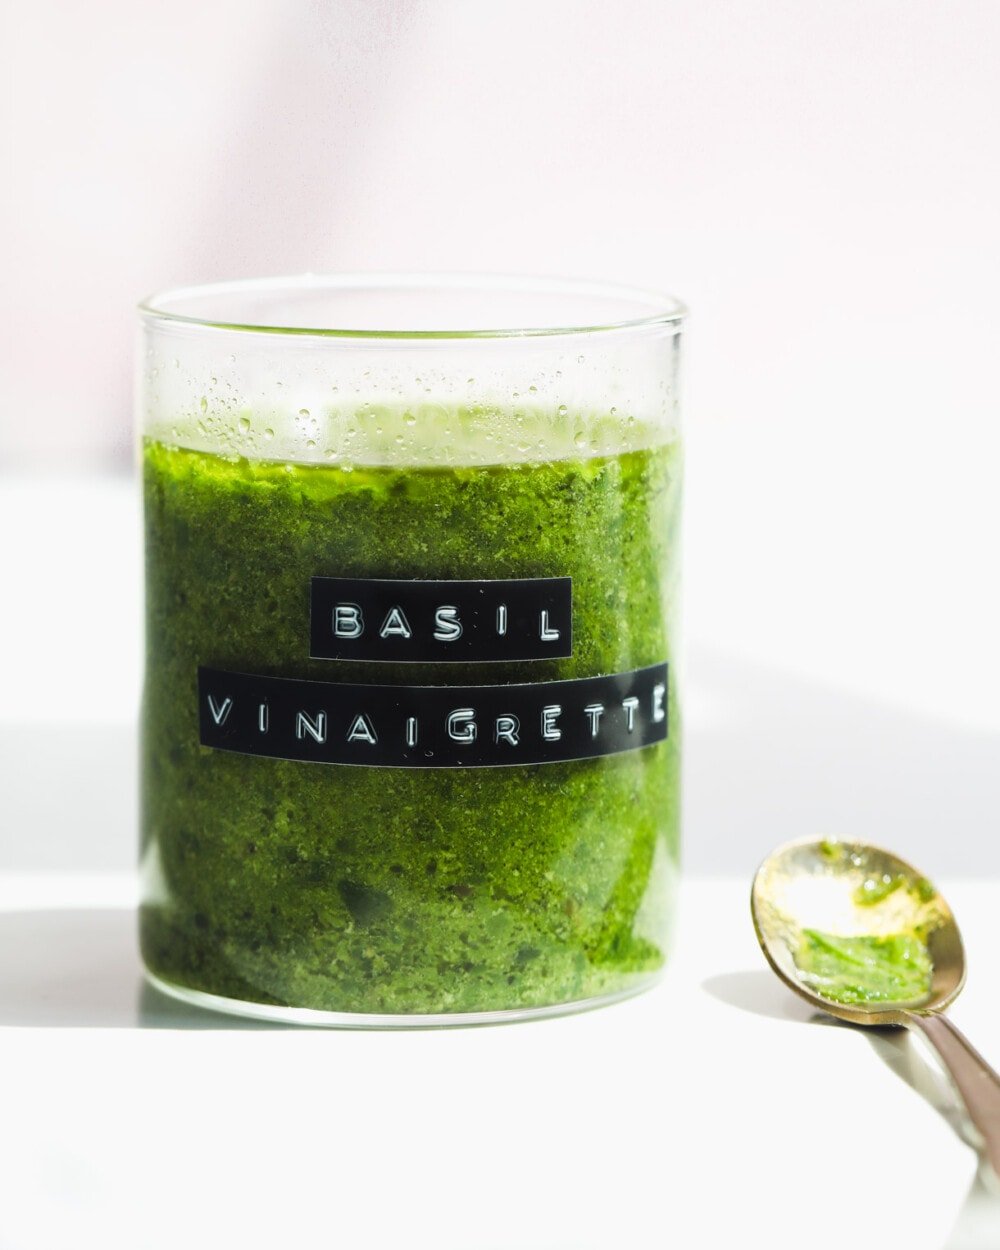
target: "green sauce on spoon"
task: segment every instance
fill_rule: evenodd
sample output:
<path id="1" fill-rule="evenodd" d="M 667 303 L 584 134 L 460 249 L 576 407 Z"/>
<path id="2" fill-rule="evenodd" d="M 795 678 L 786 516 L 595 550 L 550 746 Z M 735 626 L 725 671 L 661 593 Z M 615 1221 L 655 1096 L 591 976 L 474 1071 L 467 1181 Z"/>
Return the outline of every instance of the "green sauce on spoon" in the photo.
<path id="1" fill-rule="evenodd" d="M 926 943 L 917 934 L 895 934 L 888 936 L 841 936 L 804 928 L 799 946 L 794 955 L 796 965 L 806 981 L 822 995 L 841 1003 L 912 1002 L 924 998 L 930 989 L 933 966 Z"/>

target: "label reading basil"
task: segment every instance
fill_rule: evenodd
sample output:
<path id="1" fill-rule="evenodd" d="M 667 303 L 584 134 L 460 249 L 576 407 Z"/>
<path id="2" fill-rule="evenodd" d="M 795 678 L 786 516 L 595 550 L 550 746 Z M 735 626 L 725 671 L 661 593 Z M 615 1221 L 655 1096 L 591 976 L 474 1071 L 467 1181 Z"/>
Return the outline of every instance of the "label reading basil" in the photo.
<path id="1" fill-rule="evenodd" d="M 639 749 L 667 739 L 667 665 L 663 663 L 619 674 L 551 682 L 474 686 L 400 686 L 335 683 L 199 669 L 200 741 L 205 747 L 290 760 L 403 768 L 455 768 L 547 763 L 598 757 Z"/>
<path id="2" fill-rule="evenodd" d="M 572 581 L 569 577 L 497 580 L 420 580 L 313 577 L 311 583 L 310 656 L 315 659 L 398 662 L 453 662 L 518 661 L 569 657 L 572 653 Z"/>

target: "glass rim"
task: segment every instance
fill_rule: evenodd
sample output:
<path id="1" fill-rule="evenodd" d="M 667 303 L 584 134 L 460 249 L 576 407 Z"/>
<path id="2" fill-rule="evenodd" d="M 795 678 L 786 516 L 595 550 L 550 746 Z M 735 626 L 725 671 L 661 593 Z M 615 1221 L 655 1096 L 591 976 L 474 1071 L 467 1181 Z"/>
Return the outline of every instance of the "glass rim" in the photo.
<path id="1" fill-rule="evenodd" d="M 580 336 L 647 329 L 678 328 L 689 312 L 678 298 L 650 289 L 631 285 L 572 278 L 495 274 L 345 272 L 231 280 L 172 288 L 157 292 L 140 301 L 137 308 L 141 322 L 214 331 L 338 340 L 436 341 L 491 340 Z M 502 326 L 487 328 L 392 329 L 281 325 L 237 318 L 206 317 L 172 310 L 168 304 L 231 296 L 285 294 L 289 296 L 352 292 L 371 294 L 396 290 L 414 293 L 422 290 L 491 295 L 556 295 L 601 301 L 631 301 L 650 310 L 641 316 L 605 319 L 587 319 L 569 324 Z"/>

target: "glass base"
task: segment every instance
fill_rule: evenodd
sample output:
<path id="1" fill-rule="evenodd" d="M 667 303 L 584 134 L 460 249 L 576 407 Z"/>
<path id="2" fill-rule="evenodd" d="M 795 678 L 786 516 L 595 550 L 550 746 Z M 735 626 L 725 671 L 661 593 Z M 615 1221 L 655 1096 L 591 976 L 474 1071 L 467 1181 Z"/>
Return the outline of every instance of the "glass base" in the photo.
<path id="1" fill-rule="evenodd" d="M 146 968 L 144 974 L 149 983 L 160 992 L 189 1005 L 230 1015 L 272 1022 L 322 1028 L 358 1029 L 430 1029 L 478 1026 L 511 1023 L 579 1013 L 631 998 L 651 988 L 660 980 L 662 973 L 656 972 L 632 984 L 626 989 L 597 997 L 543 1006 L 472 1012 L 416 1014 L 392 1014 L 339 1012 L 283 1006 L 229 998 L 173 984 L 163 980 Z"/>

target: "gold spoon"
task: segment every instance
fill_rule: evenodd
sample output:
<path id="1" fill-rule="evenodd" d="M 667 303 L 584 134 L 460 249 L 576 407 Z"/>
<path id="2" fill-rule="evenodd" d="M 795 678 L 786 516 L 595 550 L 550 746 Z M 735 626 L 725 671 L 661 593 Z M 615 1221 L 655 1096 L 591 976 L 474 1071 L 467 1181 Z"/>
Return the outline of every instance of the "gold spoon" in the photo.
<path id="1" fill-rule="evenodd" d="M 983 1141 L 983 1154 L 1000 1177 L 1000 1078 L 942 1012 L 959 994 L 966 978 L 965 957 L 957 924 L 945 900 L 911 865 L 881 849 L 857 843 L 815 839 L 790 843 L 776 849 L 759 867 L 752 887 L 751 908 L 758 940 L 771 967 L 788 986 L 816 1008 L 857 1025 L 906 1027 L 922 1033 L 950 1074 Z"/>

